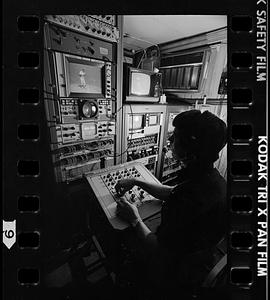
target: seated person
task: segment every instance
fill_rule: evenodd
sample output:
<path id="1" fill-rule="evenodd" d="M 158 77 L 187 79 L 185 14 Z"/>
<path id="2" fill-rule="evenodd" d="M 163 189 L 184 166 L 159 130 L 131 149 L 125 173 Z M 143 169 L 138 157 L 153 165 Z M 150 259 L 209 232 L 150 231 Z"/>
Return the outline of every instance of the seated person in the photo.
<path id="1" fill-rule="evenodd" d="M 178 176 L 178 184 L 174 186 L 149 183 L 136 178 L 119 180 L 115 187 L 118 194 L 122 195 L 136 185 L 142 188 L 156 198 L 163 200 L 160 225 L 155 233 L 151 232 L 141 219 L 136 206 L 124 200 L 120 201 L 118 205 L 118 216 L 131 224 L 134 228 L 135 233 L 145 250 L 144 267 L 147 265 L 148 270 L 147 285 L 155 287 L 158 296 L 162 298 L 163 292 L 167 295 L 169 290 L 172 294 L 174 289 L 179 292 L 181 286 L 192 290 L 201 285 L 205 278 L 216 262 L 216 244 L 225 236 L 226 222 L 226 181 L 212 165 L 218 159 L 220 150 L 226 145 L 226 124 L 216 116 L 207 111 L 202 113 L 198 110 L 191 110 L 178 114 L 173 121 L 174 132 L 170 139 L 172 146 L 173 155 L 181 162 L 182 166 Z"/>

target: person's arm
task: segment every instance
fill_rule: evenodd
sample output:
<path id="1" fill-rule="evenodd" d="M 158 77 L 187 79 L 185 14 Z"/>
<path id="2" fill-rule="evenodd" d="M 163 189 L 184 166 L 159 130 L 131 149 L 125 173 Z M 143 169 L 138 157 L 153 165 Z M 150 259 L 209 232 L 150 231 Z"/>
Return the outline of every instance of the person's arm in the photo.
<path id="1" fill-rule="evenodd" d="M 135 179 L 135 184 L 140 187 L 144 190 L 150 194 L 154 197 L 158 199 L 165 200 L 170 196 L 170 194 L 174 187 L 156 183 L 150 183 L 139 179 Z"/>
<path id="2" fill-rule="evenodd" d="M 154 197 L 158 199 L 165 200 L 169 197 L 171 192 L 174 187 L 160 184 L 156 183 L 150 183 L 139 179 L 133 178 L 129 178 L 131 179 L 125 179 L 118 181 L 115 187 L 116 191 L 121 195 L 122 195 L 129 190 L 135 185 L 139 186 L 141 188 L 150 194 Z"/>
<path id="3" fill-rule="evenodd" d="M 132 204 L 125 200 L 120 200 L 118 203 L 118 207 L 117 212 L 118 216 L 123 219 L 129 223 L 134 227 L 136 234 L 142 241 L 147 251 L 151 251 L 155 249 L 157 245 L 157 239 L 155 234 L 151 232 L 151 230 L 145 225 L 140 216 L 137 207 L 133 204 Z"/>
<path id="4" fill-rule="evenodd" d="M 148 228 L 142 220 L 139 220 L 136 225 L 135 228 L 136 233 L 139 238 L 143 241 L 144 245 L 148 251 L 150 251 L 154 250 L 157 246 L 158 244 L 156 235 Z"/>

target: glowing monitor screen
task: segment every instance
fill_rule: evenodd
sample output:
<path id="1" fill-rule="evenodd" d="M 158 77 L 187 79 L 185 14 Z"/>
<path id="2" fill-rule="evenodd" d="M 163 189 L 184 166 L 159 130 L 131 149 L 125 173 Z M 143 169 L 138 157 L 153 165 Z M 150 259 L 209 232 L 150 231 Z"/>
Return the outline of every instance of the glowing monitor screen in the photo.
<path id="1" fill-rule="evenodd" d="M 67 77 L 69 93 L 92 94 L 102 94 L 102 76 L 101 67 L 104 65 L 96 64 L 91 65 L 86 63 L 79 63 L 72 61 L 67 60 Z"/>
<path id="2" fill-rule="evenodd" d="M 132 72 L 131 75 L 131 94 L 141 96 L 148 96 L 150 92 L 151 80 L 150 75 L 142 73 L 134 72 Z"/>
<path id="3" fill-rule="evenodd" d="M 84 123 L 81 128 L 82 130 L 82 136 L 83 140 L 91 139 L 94 138 L 97 133 L 97 128 L 95 123 Z"/>
<path id="4" fill-rule="evenodd" d="M 130 115 L 129 118 L 129 127 L 131 130 L 142 129 L 143 127 L 143 115 Z"/>
<path id="5" fill-rule="evenodd" d="M 158 123 L 158 115 L 150 115 L 149 120 L 149 125 L 157 125 Z"/>

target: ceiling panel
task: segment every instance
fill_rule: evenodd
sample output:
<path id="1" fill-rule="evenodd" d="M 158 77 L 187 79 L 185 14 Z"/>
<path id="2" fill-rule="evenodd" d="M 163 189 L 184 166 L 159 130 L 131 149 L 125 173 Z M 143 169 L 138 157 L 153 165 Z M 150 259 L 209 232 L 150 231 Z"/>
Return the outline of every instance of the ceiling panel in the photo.
<path id="1" fill-rule="evenodd" d="M 129 15 L 124 17 L 124 24 L 123 28 L 124 36 L 124 48 L 137 51 L 141 49 L 144 49 L 154 44 L 158 44 L 187 37 L 227 26 L 227 16 L 223 15 Z"/>

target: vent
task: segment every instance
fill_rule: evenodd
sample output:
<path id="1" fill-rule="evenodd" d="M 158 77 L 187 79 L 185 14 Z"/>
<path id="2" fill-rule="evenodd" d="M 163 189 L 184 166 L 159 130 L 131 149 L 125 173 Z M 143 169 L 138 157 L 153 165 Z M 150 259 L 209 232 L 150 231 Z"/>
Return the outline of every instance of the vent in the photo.
<path id="1" fill-rule="evenodd" d="M 162 73 L 163 82 L 162 82 L 164 90 L 189 91 L 198 91 L 199 87 L 200 77 L 203 65 L 204 51 L 194 53 L 167 57 L 161 59 L 161 63 L 160 70 Z"/>

